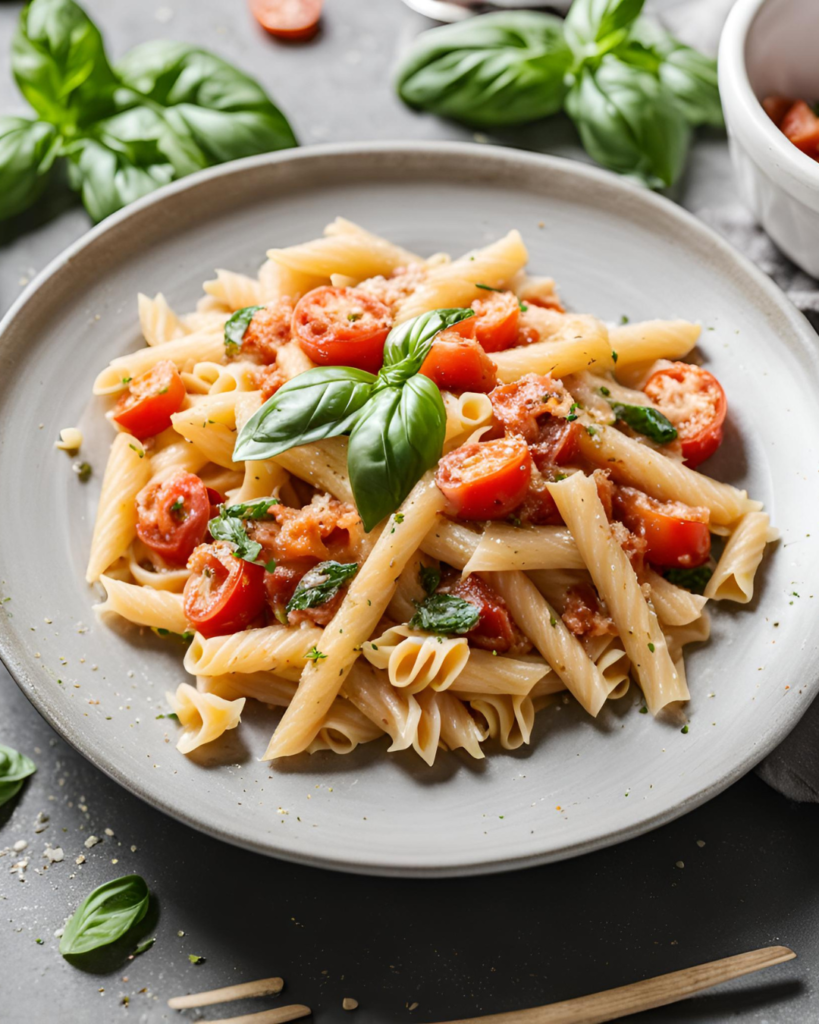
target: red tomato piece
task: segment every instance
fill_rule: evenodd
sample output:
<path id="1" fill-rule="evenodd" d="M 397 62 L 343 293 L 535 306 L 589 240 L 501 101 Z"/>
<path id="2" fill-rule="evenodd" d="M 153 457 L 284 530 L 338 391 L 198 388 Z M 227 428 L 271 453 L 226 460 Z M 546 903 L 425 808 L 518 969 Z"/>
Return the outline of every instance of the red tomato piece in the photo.
<path id="1" fill-rule="evenodd" d="M 594 587 L 589 582 L 570 586 L 566 591 L 565 608 L 561 617 L 568 629 L 576 636 L 597 637 L 607 635 L 616 635 L 617 631 L 613 621 L 601 605 Z"/>
<path id="2" fill-rule="evenodd" d="M 202 544 L 194 550 L 188 562 L 191 573 L 184 588 L 184 610 L 187 618 L 203 636 L 209 637 L 237 632 L 243 629 L 259 615 L 265 604 L 264 566 L 236 558 L 230 545 L 222 541 L 209 544 Z"/>
<path id="3" fill-rule="evenodd" d="M 357 289 L 322 286 L 307 293 L 297 304 L 292 318 L 292 330 L 302 349 L 313 361 L 321 365 L 351 366 L 376 374 L 382 365 L 384 343 L 392 325 L 392 316 L 388 307 L 373 296 Z"/>
<path id="4" fill-rule="evenodd" d="M 470 575 L 460 581 L 450 590 L 451 594 L 469 602 L 478 608 L 480 617 L 478 623 L 466 634 L 472 645 L 488 650 L 494 650 L 501 654 L 511 651 L 516 654 L 520 654 L 531 649 L 531 643 L 514 621 L 506 604 L 490 585 L 477 576 Z"/>
<path id="5" fill-rule="evenodd" d="M 447 329 L 437 336 L 419 372 L 433 380 L 440 389 L 461 392 L 465 391 L 487 393 L 497 385 L 496 367 L 478 342 L 461 336 L 458 332 Z"/>
<path id="6" fill-rule="evenodd" d="M 464 444 L 441 459 L 435 476 L 436 484 L 451 504 L 457 517 L 468 520 L 503 519 L 523 501 L 528 489 L 532 470 L 532 461 L 526 441 L 518 436 L 510 436 L 497 440 Z"/>
<path id="7" fill-rule="evenodd" d="M 709 513 L 707 509 L 691 507 L 678 502 L 661 502 L 631 487 L 618 487 L 614 495 L 613 506 L 614 515 L 633 535 L 646 541 L 644 556 L 649 563 L 665 568 L 694 568 L 707 562 L 710 556 L 711 542 L 709 527 Z"/>
<path id="8" fill-rule="evenodd" d="M 819 120 L 807 103 L 799 99 L 791 107 L 785 116 L 780 126 L 781 131 L 795 146 L 808 155 L 815 159 L 819 158 Z"/>
<path id="9" fill-rule="evenodd" d="M 707 370 L 692 364 L 677 362 L 654 373 L 645 384 L 643 391 L 659 408 L 677 429 L 683 455 L 688 466 L 693 468 L 711 456 L 721 445 L 723 438 L 723 426 L 727 411 L 727 400 L 723 389 L 718 380 Z"/>
<path id="10" fill-rule="evenodd" d="M 172 414 L 178 411 L 184 402 L 186 391 L 185 386 L 173 362 L 167 359 L 157 363 L 148 371 L 132 380 L 128 388 L 119 398 L 112 417 L 122 428 L 141 440 L 151 437 L 170 427 Z"/>
<path id="11" fill-rule="evenodd" d="M 204 539 L 212 509 L 209 491 L 198 477 L 183 470 L 178 470 L 164 479 L 148 484 L 136 497 L 138 516 L 137 533 L 142 542 L 173 564 L 184 565 L 193 551 Z"/>
<path id="12" fill-rule="evenodd" d="M 265 30 L 277 38 L 294 41 L 310 39 L 317 32 L 323 4 L 323 0 L 250 0 L 251 13 Z"/>
<path id="13" fill-rule="evenodd" d="M 572 401 L 571 396 L 561 383 L 548 375 L 527 374 L 515 382 L 497 387 L 490 395 L 495 423 L 506 432 L 522 435 L 532 445 L 541 439 L 542 426 L 551 416 L 568 411 Z"/>
<path id="14" fill-rule="evenodd" d="M 519 300 L 513 292 L 487 292 L 487 296 L 473 301 L 472 308 L 475 312 L 475 317 L 462 323 L 472 324 L 474 334 L 470 335 L 475 338 L 488 353 L 501 351 L 512 347 L 517 343 L 518 325 L 520 310 Z"/>
<path id="15" fill-rule="evenodd" d="M 762 105 L 764 109 L 777 128 L 781 128 L 782 122 L 795 101 L 791 98 L 776 95 L 763 98 Z"/>
<path id="16" fill-rule="evenodd" d="M 568 422 L 558 417 L 548 417 L 545 422 L 540 424 L 539 439 L 529 446 L 535 464 L 542 473 L 548 472 L 553 466 L 566 465 L 576 460 L 580 453 L 579 439 L 583 428 L 577 421 Z"/>
<path id="17" fill-rule="evenodd" d="M 289 298 L 284 297 L 263 307 L 254 313 L 242 338 L 241 353 L 258 358 L 264 364 L 274 364 L 279 351 L 291 338 L 291 330 L 293 306 Z"/>

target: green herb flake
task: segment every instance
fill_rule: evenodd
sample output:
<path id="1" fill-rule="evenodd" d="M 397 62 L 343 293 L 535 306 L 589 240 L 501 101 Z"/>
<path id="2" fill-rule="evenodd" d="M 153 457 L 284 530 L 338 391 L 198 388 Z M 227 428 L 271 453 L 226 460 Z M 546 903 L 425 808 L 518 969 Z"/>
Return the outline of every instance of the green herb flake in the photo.
<path id="1" fill-rule="evenodd" d="M 403 523 L 405 518 L 404 513 L 398 512 L 394 514 L 394 522 L 399 525 Z"/>
<path id="2" fill-rule="evenodd" d="M 557 624 L 557 620 L 555 616 L 552 614 L 550 614 L 550 625 L 552 628 L 556 628 Z"/>
<path id="3" fill-rule="evenodd" d="M 639 709 L 639 713 L 643 714 L 647 714 L 648 713 L 648 709 L 646 705 L 644 705 Z"/>
<path id="4" fill-rule="evenodd" d="M 503 289 L 493 287 L 483 283 L 475 283 L 475 287 L 479 289 L 499 293 L 503 291 Z"/>
<path id="5" fill-rule="evenodd" d="M 518 305 L 520 313 L 525 313 L 528 311 L 529 307 L 525 302 L 519 300 Z"/>
<path id="6" fill-rule="evenodd" d="M 141 460 L 143 458 L 145 453 L 144 450 L 139 448 L 133 444 L 129 444 L 129 448 L 138 454 L 138 456 Z"/>
<path id="7" fill-rule="evenodd" d="M 363 313 L 359 312 L 354 312 L 347 315 L 347 320 L 351 322 L 356 322 L 362 318 Z"/>
<path id="8" fill-rule="evenodd" d="M 627 315 L 623 314 L 622 314 L 619 321 L 621 325 L 629 324 L 630 320 L 630 319 Z"/>
<path id="9" fill-rule="evenodd" d="M 154 944 L 156 940 L 156 937 L 151 937 L 138 945 L 135 949 L 132 955 L 134 957 L 148 951 Z"/>
<path id="10" fill-rule="evenodd" d="M 575 411 L 580 408 L 579 404 L 576 402 L 572 402 L 569 411 L 568 415 L 566 417 L 566 422 L 571 422 L 576 421 L 578 417 Z"/>
<path id="11" fill-rule="evenodd" d="M 90 479 L 92 474 L 92 466 L 86 461 L 72 464 L 72 469 L 77 475 L 80 481 L 84 483 Z"/>
<path id="12" fill-rule="evenodd" d="M 689 730 L 689 728 L 688 724 L 686 724 L 680 730 L 682 734 L 688 734 Z"/>
<path id="13" fill-rule="evenodd" d="M 188 958 L 190 963 L 194 965 L 200 965 L 206 963 L 206 958 L 202 956 L 193 954 L 188 954 Z"/>
<path id="14" fill-rule="evenodd" d="M 647 644 L 649 650 L 652 654 L 655 653 L 656 648 L 655 647 L 654 643 L 650 642 Z"/>
<path id="15" fill-rule="evenodd" d="M 42 938 L 39 938 L 35 939 L 36 944 L 41 945 L 45 944 L 44 943 L 44 941 Z"/>
<path id="16" fill-rule="evenodd" d="M 616 364 L 618 360 L 618 353 L 614 350 L 611 351 L 611 356 L 614 363 Z"/>
<path id="17" fill-rule="evenodd" d="M 132 375 L 127 377 L 122 377 L 121 379 L 121 383 L 125 385 L 128 385 L 133 379 Z"/>
<path id="18" fill-rule="evenodd" d="M 270 559 L 265 565 L 265 570 L 269 573 L 274 573 L 277 567 L 277 563 L 275 559 Z"/>
<path id="19" fill-rule="evenodd" d="M 588 425 L 586 428 L 587 434 L 590 436 L 596 436 L 598 432 L 594 426 Z"/>
<path id="20" fill-rule="evenodd" d="M 416 611 L 409 623 L 410 628 L 432 633 L 449 634 L 466 634 L 479 622 L 480 614 L 477 606 L 455 595 L 435 593 L 429 596 L 422 602 L 416 602 Z"/>
<path id="21" fill-rule="evenodd" d="M 318 650 L 315 645 L 304 655 L 304 659 L 312 661 L 313 663 L 317 663 L 321 660 L 327 658 L 327 655 Z"/>
<path id="22" fill-rule="evenodd" d="M 610 389 L 605 386 L 601 386 L 599 390 L 601 394 L 605 397 L 610 397 L 611 393 Z"/>
<path id="23" fill-rule="evenodd" d="M 514 515 L 511 515 L 506 518 L 510 524 L 518 528 L 522 526 L 522 520 L 518 517 Z"/>
<path id="24" fill-rule="evenodd" d="M 163 627 L 152 627 L 152 631 L 158 636 L 163 638 L 172 639 L 185 644 L 189 644 L 195 635 L 193 631 L 187 631 L 181 634 L 169 630 Z"/>

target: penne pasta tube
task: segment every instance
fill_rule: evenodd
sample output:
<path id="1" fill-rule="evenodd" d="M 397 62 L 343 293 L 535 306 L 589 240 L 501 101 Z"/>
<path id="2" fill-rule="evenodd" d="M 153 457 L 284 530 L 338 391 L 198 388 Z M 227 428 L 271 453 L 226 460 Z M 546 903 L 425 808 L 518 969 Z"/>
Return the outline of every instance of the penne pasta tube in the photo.
<path id="1" fill-rule="evenodd" d="M 263 759 L 267 760 L 298 753 L 309 744 L 329 706 L 337 695 L 364 642 L 371 634 L 392 598 L 399 575 L 422 541 L 444 504 L 443 496 L 434 483 L 432 473 L 428 472 L 416 485 L 397 513 L 391 517 L 367 559 L 351 583 L 337 613 L 327 627 L 321 641 L 323 657 L 310 662 L 303 672 L 298 691 L 272 738 Z"/>
<path id="2" fill-rule="evenodd" d="M 463 575 L 479 571 L 493 571 L 555 569 L 583 569 L 584 564 L 573 538 L 566 528 L 554 526 L 528 527 L 523 528 L 500 522 L 490 522 L 485 526 L 479 542 L 463 569 Z"/>
<path id="3" fill-rule="evenodd" d="M 304 625 L 297 628 L 280 625 L 244 630 L 238 633 L 206 638 L 197 632 L 185 655 L 184 666 L 188 673 L 199 676 L 219 676 L 231 673 L 271 672 L 296 681 L 304 667 L 306 653 L 321 640 L 322 632 L 318 627 Z"/>
<path id="4" fill-rule="evenodd" d="M 693 507 L 699 506 L 708 508 L 713 522 L 720 525 L 730 525 L 747 512 L 759 510 L 760 503 L 749 499 L 746 492 L 710 478 L 670 458 L 612 427 L 596 426 L 592 435 L 585 431 L 580 434 L 581 450 L 586 459 L 603 469 L 608 469 L 615 480 L 637 487 L 652 497 L 667 501 L 678 501 Z"/>
<path id="5" fill-rule="evenodd" d="M 98 374 L 93 387 L 93 394 L 98 395 L 116 394 L 126 389 L 130 380 L 148 371 L 159 362 L 165 360 L 172 360 L 180 371 L 203 361 L 218 361 L 224 358 L 224 343 L 222 332 L 218 330 L 203 330 L 148 347 L 112 360 L 109 366 Z"/>
<path id="6" fill-rule="evenodd" d="M 196 404 L 171 416 L 172 426 L 180 435 L 193 444 L 211 461 L 222 467 L 239 472 L 245 468 L 242 462 L 234 462 L 233 455 L 237 434 L 236 425 L 236 408 L 239 392 L 228 391 L 218 394 L 210 394 L 199 399 Z"/>
<path id="7" fill-rule="evenodd" d="M 681 626 L 692 622 L 699 618 L 708 599 L 702 595 L 695 594 L 670 582 L 648 567 L 641 578 L 650 585 L 651 593 L 651 602 L 659 618 L 664 625 L 673 626 Z"/>
<path id="8" fill-rule="evenodd" d="M 427 555 L 445 562 L 457 569 L 463 569 L 480 543 L 480 534 L 464 525 L 439 516 L 422 542 L 421 550 Z"/>
<path id="9" fill-rule="evenodd" d="M 298 478 L 311 484 L 319 490 L 326 491 L 339 500 L 350 503 L 354 501 L 347 471 L 347 437 L 333 437 L 314 443 L 293 448 L 274 457 L 272 461 Z"/>
<path id="10" fill-rule="evenodd" d="M 612 366 L 609 333 L 604 324 L 592 316 L 577 315 L 564 317 L 559 331 L 545 340 L 495 353 L 491 356 L 498 367 L 498 378 L 505 383 L 514 382 L 527 373 L 548 374 L 557 378 L 587 370 L 602 371 Z"/>
<path id="11" fill-rule="evenodd" d="M 621 325 L 610 328 L 609 333 L 612 348 L 619 355 L 616 363 L 617 369 L 627 364 L 652 361 L 661 358 L 675 360 L 687 355 L 696 345 L 701 333 L 701 325 L 683 320 L 652 320 Z"/>
<path id="12" fill-rule="evenodd" d="M 104 574 L 99 579 L 106 592 L 106 601 L 93 607 L 100 613 L 114 613 L 135 624 L 157 628 L 163 628 L 175 633 L 184 634 L 190 627 L 183 608 L 183 598 L 181 594 L 116 580 Z"/>
<path id="13" fill-rule="evenodd" d="M 393 752 L 406 749 L 411 746 L 416 736 L 421 715 L 421 708 L 411 694 L 394 690 L 385 674 L 376 669 L 365 660 L 359 659 L 352 667 L 345 680 L 342 692 L 366 717 L 390 736 L 393 742 L 388 751 Z"/>
<path id="14" fill-rule="evenodd" d="M 576 472 L 560 482 L 547 485 L 562 517 L 572 533 L 594 583 L 616 626 L 624 648 L 636 674 L 650 711 L 655 714 L 670 702 L 687 700 L 689 696 L 687 688 L 676 671 L 657 617 L 644 598 L 640 584 L 627 556 L 613 535 L 593 478 Z"/>
<path id="15" fill-rule="evenodd" d="M 778 539 L 779 532 L 770 526 L 769 516 L 762 512 L 749 512 L 742 517 L 729 537 L 715 570 L 705 589 L 705 596 L 714 600 L 730 600 L 744 605 L 752 600 L 754 591 L 754 578 L 765 551 L 766 545 Z"/>

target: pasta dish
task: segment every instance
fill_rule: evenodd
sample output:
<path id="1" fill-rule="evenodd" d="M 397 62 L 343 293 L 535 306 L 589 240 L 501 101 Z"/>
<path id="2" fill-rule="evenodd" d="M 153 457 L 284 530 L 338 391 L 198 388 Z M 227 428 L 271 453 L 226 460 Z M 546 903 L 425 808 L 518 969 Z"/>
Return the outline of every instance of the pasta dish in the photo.
<path id="1" fill-rule="evenodd" d="M 327 749 L 343 754 L 387 734 L 390 752 L 412 748 L 430 765 L 440 750 L 462 750 L 479 759 L 489 739 L 510 750 L 529 742 L 537 712 L 561 694 L 572 698 L 592 717 L 635 684 L 644 697 L 642 711 L 683 722 L 689 694 L 683 655 L 685 645 L 708 640 L 710 601 L 751 602 L 755 573 L 775 533 L 758 500 L 697 470 L 721 445 L 728 403 L 721 385 L 707 369 L 689 360 L 701 328 L 683 319 L 613 324 L 565 309 L 550 278 L 527 275 L 527 251 L 518 231 L 458 258 L 418 256 L 339 217 L 318 240 L 270 251 L 256 278 L 218 269 L 194 312 L 179 317 L 162 296 L 138 298 L 144 348 L 113 360 L 94 381 L 116 432 L 104 476 L 86 576 L 107 595 L 99 608 L 177 642 L 191 680 L 167 696 L 181 729 L 177 748 L 187 754 L 238 725 L 248 698 L 285 709 L 262 758 L 269 760 Z"/>

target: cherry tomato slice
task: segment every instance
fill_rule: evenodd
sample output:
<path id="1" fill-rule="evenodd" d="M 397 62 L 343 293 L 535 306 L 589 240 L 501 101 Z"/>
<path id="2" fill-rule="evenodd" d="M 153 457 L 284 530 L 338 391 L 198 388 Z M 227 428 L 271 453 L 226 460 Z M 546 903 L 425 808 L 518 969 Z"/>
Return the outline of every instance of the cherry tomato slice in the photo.
<path id="1" fill-rule="evenodd" d="M 382 365 L 384 343 L 392 324 L 392 316 L 388 306 L 367 293 L 356 289 L 322 286 L 309 292 L 298 302 L 293 315 L 292 330 L 302 349 L 313 361 L 321 365 L 351 366 L 376 374 Z"/>
<path id="2" fill-rule="evenodd" d="M 441 459 L 436 474 L 436 484 L 448 500 L 459 518 L 470 520 L 497 519 L 504 518 L 522 502 L 527 492 L 531 476 L 532 462 L 528 447 L 524 439 L 518 436 L 510 436 L 497 440 L 464 444 Z"/>
<path id="3" fill-rule="evenodd" d="M 463 337 L 458 333 L 448 329 L 438 335 L 420 369 L 420 373 L 430 378 L 440 389 L 461 392 L 465 391 L 487 393 L 493 390 L 497 382 L 495 365 L 478 342 Z"/>
<path id="4" fill-rule="evenodd" d="M 119 397 L 113 416 L 114 420 L 122 427 L 140 440 L 156 435 L 171 426 L 171 415 L 179 410 L 184 401 L 186 393 L 185 386 L 173 362 L 169 360 L 163 360 L 154 365 L 150 370 L 132 380 L 127 390 Z"/>
<path id="5" fill-rule="evenodd" d="M 322 8 L 323 0 L 250 0 L 251 13 L 266 31 L 278 38 L 295 41 L 309 39 L 317 32 Z"/>
<path id="6" fill-rule="evenodd" d="M 212 512 L 209 490 L 198 477 L 183 470 L 178 470 L 164 479 L 148 484 L 136 497 L 138 516 L 137 533 L 142 542 L 173 564 L 184 565 L 196 546 L 203 541 Z"/>
<path id="7" fill-rule="evenodd" d="M 799 100 L 792 105 L 781 122 L 780 129 L 791 142 L 803 152 L 815 159 L 819 156 L 819 119 L 805 101 Z"/>
<path id="8" fill-rule="evenodd" d="M 479 577 L 471 574 L 464 579 L 458 581 L 450 592 L 454 596 L 459 597 L 478 607 L 480 617 L 477 624 L 466 634 L 473 645 L 486 650 L 495 650 L 499 655 L 513 650 L 516 654 L 532 648 L 530 643 L 514 621 L 506 604 L 493 588 Z"/>
<path id="9" fill-rule="evenodd" d="M 764 109 L 777 128 L 781 128 L 782 123 L 787 113 L 789 112 L 795 101 L 791 98 L 777 95 L 773 95 L 763 99 L 762 104 Z"/>
<path id="10" fill-rule="evenodd" d="M 187 618 L 203 636 L 209 637 L 237 632 L 245 628 L 262 610 L 265 604 L 264 567 L 236 557 L 230 545 L 224 542 L 199 545 L 193 552 L 188 562 L 191 573 L 184 590 L 184 610 Z"/>
<path id="11" fill-rule="evenodd" d="M 677 429 L 685 462 L 690 467 L 695 467 L 708 458 L 718 449 L 723 439 L 723 426 L 727 411 L 727 399 L 719 381 L 707 370 L 692 364 L 677 362 L 654 373 L 645 384 L 643 391 L 659 408 Z"/>
<path id="12" fill-rule="evenodd" d="M 614 514 L 633 534 L 646 540 L 645 559 L 654 565 L 666 568 L 694 568 L 707 562 L 710 556 L 711 540 L 708 524 L 709 516 L 707 509 L 693 508 L 677 502 L 662 502 L 630 487 L 617 487 L 613 501 Z"/>
<path id="13" fill-rule="evenodd" d="M 476 312 L 474 317 L 461 322 L 467 337 L 474 337 L 488 353 L 502 351 L 515 345 L 517 341 L 520 306 L 517 296 L 511 292 L 498 292 L 488 291 L 485 297 L 473 301 L 471 308 Z"/>

